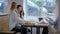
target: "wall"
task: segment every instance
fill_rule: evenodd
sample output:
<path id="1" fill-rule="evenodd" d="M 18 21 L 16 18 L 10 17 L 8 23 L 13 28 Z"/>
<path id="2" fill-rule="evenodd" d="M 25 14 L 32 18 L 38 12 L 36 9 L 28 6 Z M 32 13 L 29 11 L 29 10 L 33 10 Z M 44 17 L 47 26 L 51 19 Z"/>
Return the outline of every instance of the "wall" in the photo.
<path id="1" fill-rule="evenodd" d="M 56 7 L 54 11 L 57 17 L 58 15 L 59 17 L 59 4 L 58 0 L 56 0 Z"/>
<path id="2" fill-rule="evenodd" d="M 0 31 L 7 31 L 8 29 L 8 16 L 0 16 Z"/>
<path id="3" fill-rule="evenodd" d="M 60 0 L 56 0 L 57 5 L 56 3 L 56 7 L 55 12 L 57 17 L 58 15 L 59 19 L 58 17 L 58 23 L 57 21 L 58 25 L 58 31 L 60 32 Z"/>
<path id="4" fill-rule="evenodd" d="M 59 18 L 58 27 L 58 31 L 60 31 L 60 0 L 58 0 L 58 3 L 59 7 L 58 5 L 59 9 Z"/>

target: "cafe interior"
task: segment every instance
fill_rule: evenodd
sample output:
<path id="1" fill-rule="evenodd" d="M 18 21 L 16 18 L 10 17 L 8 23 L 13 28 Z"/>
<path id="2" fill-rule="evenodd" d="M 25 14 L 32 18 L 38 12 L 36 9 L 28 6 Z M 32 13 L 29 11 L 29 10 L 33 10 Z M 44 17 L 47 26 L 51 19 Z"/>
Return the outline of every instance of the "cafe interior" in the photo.
<path id="1" fill-rule="evenodd" d="M 59 19 L 60 15 L 60 0 L 0 0 L 0 34 L 60 34 L 60 17 Z"/>

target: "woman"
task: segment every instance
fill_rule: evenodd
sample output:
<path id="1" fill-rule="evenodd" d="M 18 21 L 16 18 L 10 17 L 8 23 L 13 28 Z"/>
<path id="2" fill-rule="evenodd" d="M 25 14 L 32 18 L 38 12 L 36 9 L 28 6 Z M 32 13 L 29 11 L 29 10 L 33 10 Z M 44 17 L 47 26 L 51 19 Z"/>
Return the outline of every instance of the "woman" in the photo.
<path id="1" fill-rule="evenodd" d="M 16 7 L 17 9 L 17 4 L 14 2 L 13 1 L 10 9 L 11 10 L 10 15 L 9 25 L 9 29 L 12 31 L 17 31 L 15 32 L 16 34 L 18 30 L 20 33 L 20 29 L 16 29 L 19 27 L 15 25 L 19 24 L 17 23 L 21 24 L 19 26 L 23 24 L 24 23 L 25 23 L 24 19 L 21 18 L 23 18 L 22 15 L 23 14 L 22 9 L 23 11 L 22 7 L 20 7 L 20 11 L 17 11 Z M 26 28 L 23 28 L 23 34 L 26 34 L 27 32 Z"/>
<path id="2" fill-rule="evenodd" d="M 53 17 L 52 15 L 52 18 L 48 16 L 46 18 L 47 23 L 48 21 L 50 25 L 50 26 L 52 29 L 56 28 L 57 30 L 57 28 L 58 22 L 57 24 L 58 21 L 57 16 Z M 48 34 L 48 27 L 44 27 L 42 34 Z"/>
<path id="3" fill-rule="evenodd" d="M 15 17 L 14 13 L 16 10 L 17 3 L 16 2 L 12 2 L 10 10 L 10 12 L 9 19 L 10 17 L 9 22 L 9 30 L 12 30 L 15 26 L 16 23 L 14 19 L 15 18 L 14 15 Z"/>
<path id="4" fill-rule="evenodd" d="M 20 19 L 24 21 L 23 18 L 24 20 L 24 16 L 23 7 L 21 5 L 17 5 L 17 11 L 16 12 Z M 16 33 L 19 32 L 21 32 L 21 26 L 22 24 L 18 22 L 15 27 L 16 29 Z M 22 28 L 23 34 L 27 34 L 27 28 L 24 27 Z M 25 20 L 25 22 L 26 22 L 26 21 Z"/>

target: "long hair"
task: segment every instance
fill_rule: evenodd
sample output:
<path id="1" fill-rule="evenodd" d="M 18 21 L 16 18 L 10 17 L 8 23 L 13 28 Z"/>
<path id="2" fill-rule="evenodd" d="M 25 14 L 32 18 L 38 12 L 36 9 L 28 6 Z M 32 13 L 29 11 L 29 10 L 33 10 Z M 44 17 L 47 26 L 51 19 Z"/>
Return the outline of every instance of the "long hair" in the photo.
<path id="1" fill-rule="evenodd" d="M 22 19 L 22 16 L 24 16 L 23 6 L 21 5 L 17 5 L 17 9 L 20 7 L 22 7 L 22 11 L 20 11 L 20 16 Z M 21 13 L 22 13 L 22 14 L 21 15 Z"/>
<path id="2" fill-rule="evenodd" d="M 13 11 L 16 7 L 17 3 L 16 2 L 12 2 L 10 10 Z"/>

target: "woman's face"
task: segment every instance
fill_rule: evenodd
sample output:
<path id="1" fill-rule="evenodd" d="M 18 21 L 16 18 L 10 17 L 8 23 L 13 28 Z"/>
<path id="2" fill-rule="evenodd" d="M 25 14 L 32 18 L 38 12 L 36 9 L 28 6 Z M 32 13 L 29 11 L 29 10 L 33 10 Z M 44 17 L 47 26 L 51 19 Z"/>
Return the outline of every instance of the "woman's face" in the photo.
<path id="1" fill-rule="evenodd" d="M 18 12 L 22 11 L 22 7 L 20 7 L 16 10 L 18 10 Z"/>

